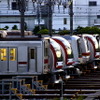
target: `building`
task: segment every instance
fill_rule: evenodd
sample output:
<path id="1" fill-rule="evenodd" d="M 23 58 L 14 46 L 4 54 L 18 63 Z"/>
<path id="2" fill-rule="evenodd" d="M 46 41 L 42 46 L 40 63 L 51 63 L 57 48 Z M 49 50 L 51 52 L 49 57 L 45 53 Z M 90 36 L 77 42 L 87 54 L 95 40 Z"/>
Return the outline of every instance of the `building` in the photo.
<path id="1" fill-rule="evenodd" d="M 100 0 L 73 0 L 73 28 L 75 29 L 79 26 L 85 27 L 88 26 L 100 26 Z M 49 27 L 50 19 L 48 17 L 48 13 L 49 9 L 48 8 L 45 4 L 46 4 L 45 1 L 47 0 L 41 0 L 43 1 L 42 3 L 40 2 L 38 3 L 33 0 L 25 0 L 26 2 L 25 20 L 25 25 L 27 25 L 27 30 L 33 30 L 33 28 L 37 25 L 43 25 Z M 20 30 L 20 11 L 18 9 L 18 2 L 17 4 L 16 0 L 0 0 L 0 28 L 2 28 L 8 25 L 10 30 L 13 26 L 13 25 L 17 25 Z M 68 0 L 53 0 L 57 3 L 52 3 L 52 8 L 51 8 L 53 13 L 52 14 L 52 29 L 59 30 L 66 29 L 70 29 L 70 21 L 69 8 L 69 4 Z"/>
<path id="2" fill-rule="evenodd" d="M 88 26 L 96 26 L 100 27 L 100 0 L 73 0 L 73 28 L 75 29 L 79 26 L 85 27 Z M 53 15 L 53 27 L 54 29 L 58 29 L 58 28 L 62 29 L 67 28 L 65 29 L 70 29 L 70 18 L 68 4 L 65 8 L 65 11 L 63 11 L 63 7 L 60 6 L 60 8 L 58 12 L 57 7 L 54 9 L 56 9 L 54 14 Z"/>

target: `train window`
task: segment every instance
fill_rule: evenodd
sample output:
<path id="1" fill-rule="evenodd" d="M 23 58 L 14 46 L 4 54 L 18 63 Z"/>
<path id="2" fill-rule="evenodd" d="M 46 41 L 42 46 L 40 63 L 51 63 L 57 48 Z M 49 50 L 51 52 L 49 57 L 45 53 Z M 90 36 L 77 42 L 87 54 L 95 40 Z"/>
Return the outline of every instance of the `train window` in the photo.
<path id="1" fill-rule="evenodd" d="M 34 49 L 30 49 L 31 56 L 30 59 L 34 59 L 35 58 L 35 54 L 34 56 L 35 53 L 35 50 Z"/>
<path id="2" fill-rule="evenodd" d="M 82 51 L 80 45 L 81 45 L 79 40 L 77 40 L 77 44 L 79 57 L 83 56 L 81 55 Z"/>
<path id="3" fill-rule="evenodd" d="M 6 48 L 2 48 L 1 50 L 0 48 L 0 60 L 2 61 L 6 61 L 7 59 L 7 49 Z"/>
<path id="4" fill-rule="evenodd" d="M 16 59 L 16 49 L 15 48 L 11 48 L 9 54 L 10 52 L 10 61 L 15 61 Z"/>
<path id="5" fill-rule="evenodd" d="M 44 56 L 48 56 L 48 48 L 45 48 L 44 52 Z"/>
<path id="6" fill-rule="evenodd" d="M 89 43 L 87 39 L 86 38 L 87 46 L 88 51 L 89 49 Z"/>

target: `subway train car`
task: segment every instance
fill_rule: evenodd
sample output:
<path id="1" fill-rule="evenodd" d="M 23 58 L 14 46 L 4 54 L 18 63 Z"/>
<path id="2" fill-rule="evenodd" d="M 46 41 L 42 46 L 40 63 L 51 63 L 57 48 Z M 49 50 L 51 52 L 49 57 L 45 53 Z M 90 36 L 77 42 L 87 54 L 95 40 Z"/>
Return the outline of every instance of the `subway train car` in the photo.
<path id="1" fill-rule="evenodd" d="M 50 70 L 51 76 L 50 74 L 51 79 L 50 77 L 50 82 L 55 82 L 59 80 L 59 77 L 63 77 L 65 74 L 63 73 L 65 73 L 63 69 L 62 69 L 64 66 L 63 59 L 64 59 L 62 55 L 62 51 L 60 46 L 56 41 L 51 38 L 49 38 L 50 42 L 50 51 L 49 55 L 50 53 L 49 58 L 49 65 L 51 66 Z"/>
<path id="2" fill-rule="evenodd" d="M 40 74 L 44 74 L 48 73 L 49 69 L 50 69 L 49 66 L 49 47 L 50 49 L 49 44 L 49 40 L 47 40 L 40 38 L 12 38 L 14 39 L 10 38 L 0 38 L 0 75 L 35 75 L 35 74 L 39 75 Z"/>
<path id="3" fill-rule="evenodd" d="M 36 75 L 42 78 L 43 79 L 48 79 L 45 81 L 55 81 L 59 76 L 64 75 L 61 73 L 64 73 L 63 69 L 62 69 L 64 65 L 63 62 L 62 50 L 61 50 L 60 46 L 57 42 L 52 39 L 51 39 L 48 37 L 38 38 L 37 36 L 33 37 L 35 36 L 20 38 L 19 36 L 16 38 L 12 36 L 10 37 L 4 38 L 0 38 L 0 75 L 4 76 L 6 75 L 10 76 L 19 75 Z"/>
<path id="4" fill-rule="evenodd" d="M 90 60 L 94 60 L 95 58 L 99 58 L 100 57 L 99 44 L 96 38 L 92 35 L 85 34 L 83 35 L 86 39 L 87 38 L 89 45 L 88 45 L 91 51 L 91 53 Z"/>
<path id="5" fill-rule="evenodd" d="M 85 34 L 83 35 L 86 39 L 87 38 L 89 45 L 88 46 L 90 49 L 90 61 L 93 62 L 94 60 L 94 66 L 100 67 L 100 55 L 99 44 L 96 38 L 92 35 Z"/>
<path id="6" fill-rule="evenodd" d="M 74 60 L 76 64 L 78 64 L 82 63 L 82 51 L 80 45 L 80 39 L 79 41 L 80 38 L 76 36 L 71 36 L 67 35 L 62 37 L 65 38 L 67 40 L 68 40 L 72 47 Z"/>
<path id="7" fill-rule="evenodd" d="M 50 59 L 49 64 L 50 65 L 52 66 L 51 71 L 52 72 L 57 72 L 57 69 L 59 73 L 61 71 L 58 69 L 62 69 L 64 65 L 63 60 L 62 51 L 60 45 L 55 41 L 51 38 L 49 38 L 50 42 L 50 52 L 51 50 L 50 54 L 49 58 L 50 56 L 49 61 Z"/>
<path id="8" fill-rule="evenodd" d="M 94 34 L 96 35 L 93 35 L 96 39 L 99 45 L 99 52 L 100 50 L 100 38 L 99 34 Z"/>
<path id="9" fill-rule="evenodd" d="M 74 58 L 74 62 L 75 60 L 74 66 L 75 66 L 82 70 L 87 69 L 87 63 L 89 60 L 90 55 L 90 51 L 87 44 L 87 40 L 85 38 L 74 35 L 72 36 L 66 35 L 62 37 L 66 38 L 65 39 L 69 41 L 72 47 Z"/>
<path id="10" fill-rule="evenodd" d="M 63 58 L 64 66 L 63 68 L 67 74 L 68 75 L 75 75 L 76 74 L 76 70 L 73 65 L 75 62 L 73 59 L 73 54 L 72 49 L 70 44 L 67 40 L 60 36 L 53 36 L 52 39 L 56 41 L 60 46 L 63 52 L 62 51 L 62 55 L 64 59 Z"/>

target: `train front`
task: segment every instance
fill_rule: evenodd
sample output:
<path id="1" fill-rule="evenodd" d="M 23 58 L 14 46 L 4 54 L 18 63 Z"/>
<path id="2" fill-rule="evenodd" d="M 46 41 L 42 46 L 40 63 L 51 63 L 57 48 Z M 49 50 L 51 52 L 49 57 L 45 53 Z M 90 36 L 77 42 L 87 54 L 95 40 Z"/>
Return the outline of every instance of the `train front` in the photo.
<path id="1" fill-rule="evenodd" d="M 50 72 L 49 70 L 50 75 L 51 79 L 50 77 L 50 82 L 54 82 L 60 79 L 58 78 L 61 77 L 63 72 L 64 72 L 62 68 L 63 68 L 64 65 L 63 60 L 62 51 L 58 43 L 52 39 L 50 38 L 49 37 L 50 43 L 50 47 L 49 52 L 50 50 L 49 55 L 49 60 Z"/>
<path id="2" fill-rule="evenodd" d="M 84 34 L 84 37 L 87 38 L 88 42 L 88 44 L 90 51 L 90 61 L 95 63 L 93 63 L 94 67 L 95 68 L 100 68 L 100 48 L 99 50 L 100 46 L 99 48 L 99 43 L 96 38 L 92 35 Z"/>
<path id="3" fill-rule="evenodd" d="M 71 46 L 67 40 L 60 36 L 53 36 L 52 38 L 58 43 L 59 43 L 60 46 L 62 50 L 62 54 L 64 59 L 63 58 L 64 66 L 63 68 L 65 73 L 66 73 L 65 77 L 70 76 L 68 75 L 72 75 L 76 73 L 76 71 L 73 65 L 75 63 L 73 57 L 73 53 L 71 47 Z"/>

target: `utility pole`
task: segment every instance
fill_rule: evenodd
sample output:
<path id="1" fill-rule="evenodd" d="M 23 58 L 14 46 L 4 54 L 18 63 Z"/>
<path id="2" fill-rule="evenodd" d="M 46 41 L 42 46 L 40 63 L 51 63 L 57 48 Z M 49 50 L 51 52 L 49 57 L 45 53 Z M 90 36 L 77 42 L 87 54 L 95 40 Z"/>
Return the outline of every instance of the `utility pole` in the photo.
<path id="1" fill-rule="evenodd" d="M 18 4 L 18 8 L 20 12 L 21 17 L 20 21 L 21 20 L 20 24 L 21 32 L 21 36 L 23 39 L 24 35 L 24 23 L 25 25 L 24 20 L 24 15 L 26 8 L 26 0 L 16 0 Z"/>
<path id="2" fill-rule="evenodd" d="M 39 29 L 40 29 L 40 4 L 37 4 L 37 16 Z"/>
<path id="3" fill-rule="evenodd" d="M 70 12 L 69 11 L 70 19 L 70 33 L 71 31 L 70 35 L 73 35 L 73 14 L 74 16 L 73 11 L 73 0 L 70 0 L 69 10 Z"/>
<path id="4" fill-rule="evenodd" d="M 52 36 L 52 1 L 50 0 L 48 0 L 48 19 L 49 19 L 48 23 L 49 21 L 48 25 L 49 31 L 49 35 Z"/>

